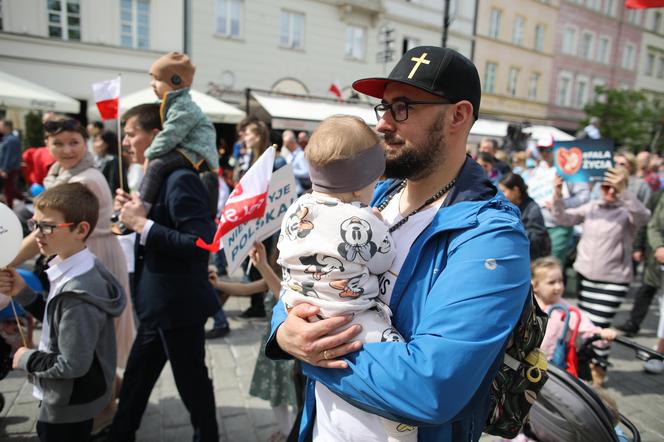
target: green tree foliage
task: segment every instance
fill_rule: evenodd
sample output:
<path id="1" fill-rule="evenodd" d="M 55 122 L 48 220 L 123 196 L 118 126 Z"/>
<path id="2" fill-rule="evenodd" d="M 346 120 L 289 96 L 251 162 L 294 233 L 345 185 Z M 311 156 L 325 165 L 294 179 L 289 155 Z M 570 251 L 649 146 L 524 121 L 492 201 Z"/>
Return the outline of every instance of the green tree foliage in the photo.
<path id="1" fill-rule="evenodd" d="M 25 117 L 25 133 L 23 137 L 23 142 L 24 148 L 31 147 L 44 146 L 44 134 L 42 122 L 42 117 L 41 113 L 29 112 Z"/>
<path id="2" fill-rule="evenodd" d="M 595 116 L 600 118 L 601 122 L 600 130 L 603 137 L 613 139 L 617 146 L 627 146 L 633 150 L 637 151 L 649 149 L 654 138 L 658 138 L 654 150 L 664 150 L 664 133 L 661 133 L 662 122 L 664 121 L 664 106 L 662 102 L 650 99 L 641 91 L 630 90 L 608 89 L 602 86 L 598 86 L 595 91 L 595 100 L 584 107 L 587 117 L 582 123 L 582 127 L 588 124 L 591 117 Z M 660 136 L 656 137 L 657 130 L 660 130 Z"/>

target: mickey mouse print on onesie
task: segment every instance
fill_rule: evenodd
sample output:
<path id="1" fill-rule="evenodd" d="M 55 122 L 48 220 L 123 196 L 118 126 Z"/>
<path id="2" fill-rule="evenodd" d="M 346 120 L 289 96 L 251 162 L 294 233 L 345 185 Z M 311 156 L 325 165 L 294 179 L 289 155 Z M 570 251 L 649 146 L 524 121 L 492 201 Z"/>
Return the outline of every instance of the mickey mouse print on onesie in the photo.
<path id="1" fill-rule="evenodd" d="M 348 116 L 335 116 L 324 120 L 313 134 L 304 155 L 308 159 L 313 192 L 301 196 L 289 209 L 284 218 L 278 244 L 280 264 L 284 271 L 283 294 L 282 299 L 287 310 L 301 303 L 313 304 L 320 308 L 319 318 L 352 314 L 353 319 L 348 325 L 361 324 L 363 330 L 356 338 L 364 342 L 397 342 L 403 340 L 391 323 L 391 311 L 379 298 L 379 276 L 389 270 L 396 254 L 388 227 L 368 205 L 378 178 L 383 174 L 385 166 L 385 153 L 375 133 L 359 118 Z M 390 441 L 417 441 L 417 428 L 383 419 Z M 317 384 L 316 390 L 326 387 Z"/>

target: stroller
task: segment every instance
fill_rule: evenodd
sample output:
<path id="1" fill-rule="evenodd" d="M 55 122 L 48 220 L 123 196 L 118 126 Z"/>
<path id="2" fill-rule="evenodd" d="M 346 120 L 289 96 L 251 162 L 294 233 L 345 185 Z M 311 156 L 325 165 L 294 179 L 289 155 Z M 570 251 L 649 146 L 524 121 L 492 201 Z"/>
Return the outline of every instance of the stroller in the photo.
<path id="1" fill-rule="evenodd" d="M 589 366 L 593 352 L 592 342 L 601 338 L 597 336 L 587 340 L 577 352 L 573 340 L 566 342 L 570 312 L 574 314 L 574 308 L 568 309 L 564 306 L 555 306 L 566 314 L 562 337 L 558 341 L 554 355 L 548 369 L 549 379 L 540 392 L 530 412 L 530 420 L 523 432 L 530 438 L 544 442 L 594 442 L 599 441 L 622 442 L 616 432 L 611 413 L 596 391 L 580 379 L 589 379 Z M 651 358 L 664 359 L 664 355 L 649 349 L 623 337 L 618 337 L 614 342 L 628 347 L 636 351 L 636 357 L 646 361 Z M 626 439 L 634 442 L 640 442 L 641 438 L 638 429 L 628 418 L 620 414 L 620 429 L 625 433 L 631 434 L 631 438 Z M 578 334 L 575 329 L 572 340 Z M 578 353 L 578 359 L 570 354 Z"/>

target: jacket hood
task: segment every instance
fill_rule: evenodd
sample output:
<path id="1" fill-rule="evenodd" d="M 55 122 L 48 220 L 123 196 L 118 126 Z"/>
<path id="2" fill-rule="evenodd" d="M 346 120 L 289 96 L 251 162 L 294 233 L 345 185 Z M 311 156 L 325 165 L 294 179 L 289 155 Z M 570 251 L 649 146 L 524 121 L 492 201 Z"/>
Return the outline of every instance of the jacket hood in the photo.
<path id="1" fill-rule="evenodd" d="M 112 316 L 116 317 L 120 315 L 125 307 L 126 303 L 126 299 L 124 291 L 122 287 L 115 277 L 95 258 L 95 264 L 89 271 L 66 283 L 62 288 L 59 295 L 66 294 L 72 295 L 83 301 L 93 305 Z"/>
<path id="2" fill-rule="evenodd" d="M 163 98 L 160 107 L 160 114 L 162 125 L 165 120 L 166 114 L 168 110 L 174 101 L 178 98 L 185 100 L 191 100 L 190 93 L 190 88 L 183 88 L 181 89 L 173 90 L 166 93 Z M 181 97 L 186 97 L 184 98 L 179 98 Z"/>

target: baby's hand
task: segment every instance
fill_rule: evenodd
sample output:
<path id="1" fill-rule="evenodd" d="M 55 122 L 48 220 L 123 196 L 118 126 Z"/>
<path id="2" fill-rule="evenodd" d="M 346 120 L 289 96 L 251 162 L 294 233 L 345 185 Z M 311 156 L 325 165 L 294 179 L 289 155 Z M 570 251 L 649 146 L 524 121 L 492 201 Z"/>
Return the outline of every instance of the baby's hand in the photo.
<path id="1" fill-rule="evenodd" d="M 610 328 L 606 328 L 601 330 L 600 335 L 604 340 L 609 341 L 614 341 L 618 335 L 618 331 L 614 329 Z"/>
<path id="2" fill-rule="evenodd" d="M 13 357 L 12 366 L 13 369 L 17 369 L 21 356 L 29 349 L 26 347 L 21 347 L 16 350 L 16 351 Z"/>

